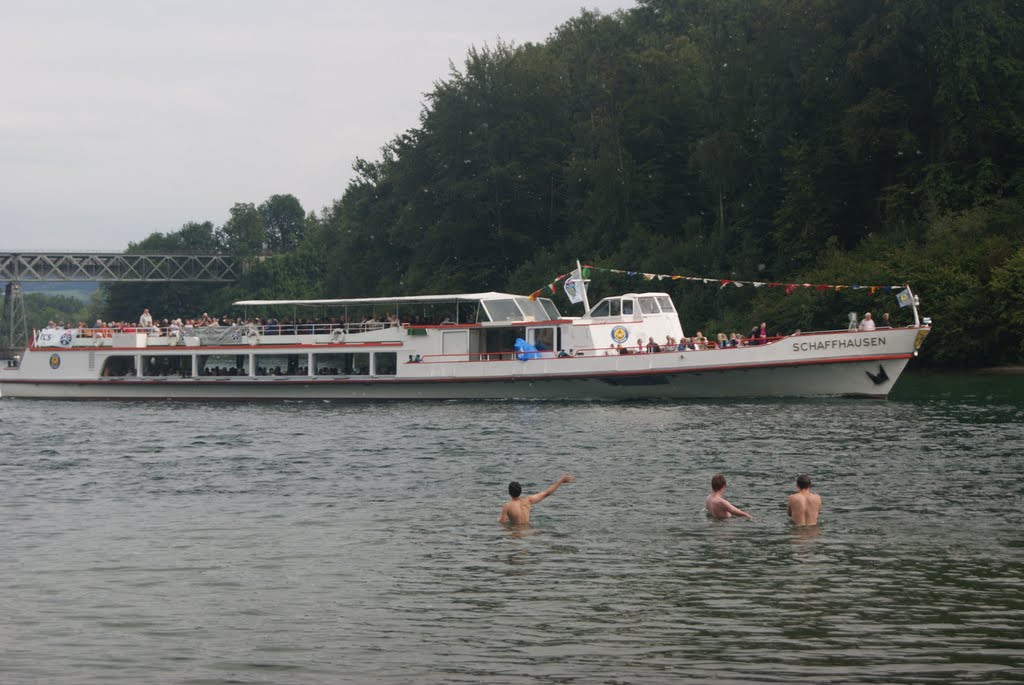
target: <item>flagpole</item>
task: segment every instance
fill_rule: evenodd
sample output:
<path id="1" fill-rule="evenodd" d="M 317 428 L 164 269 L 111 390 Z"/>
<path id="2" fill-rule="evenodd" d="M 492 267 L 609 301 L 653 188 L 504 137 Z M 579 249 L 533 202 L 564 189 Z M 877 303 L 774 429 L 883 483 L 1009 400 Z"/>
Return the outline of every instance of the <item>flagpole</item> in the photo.
<path id="1" fill-rule="evenodd" d="M 585 312 L 589 312 L 590 308 L 587 294 L 586 279 L 584 279 L 582 271 L 582 266 L 577 258 L 577 270 L 580 275 L 580 286 L 585 308 Z"/>
<path id="2" fill-rule="evenodd" d="M 915 327 L 920 327 L 920 321 L 918 309 L 918 299 L 912 292 L 909 285 L 905 286 L 910 295 L 910 299 L 914 316 L 915 322 Z"/>

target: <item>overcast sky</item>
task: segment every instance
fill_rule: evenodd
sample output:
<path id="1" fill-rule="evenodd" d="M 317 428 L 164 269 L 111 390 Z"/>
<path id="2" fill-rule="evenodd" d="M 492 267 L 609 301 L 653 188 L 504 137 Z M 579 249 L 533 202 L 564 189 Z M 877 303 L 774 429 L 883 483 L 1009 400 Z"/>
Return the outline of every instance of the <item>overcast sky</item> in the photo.
<path id="1" fill-rule="evenodd" d="M 229 0 L 44 0 L 7 3 L 0 21 L 0 251 L 119 251 L 157 231 L 173 232 L 189 220 L 224 223 L 234 202 L 260 203 L 276 193 L 293 193 L 308 211 L 321 209 L 343 195 L 355 158 L 379 159 L 379 149 L 398 133 L 418 125 L 425 93 L 449 74 L 449 61 L 461 70 L 468 48 L 543 41 L 584 6 L 606 14 L 634 5 L 630 0 Z"/>

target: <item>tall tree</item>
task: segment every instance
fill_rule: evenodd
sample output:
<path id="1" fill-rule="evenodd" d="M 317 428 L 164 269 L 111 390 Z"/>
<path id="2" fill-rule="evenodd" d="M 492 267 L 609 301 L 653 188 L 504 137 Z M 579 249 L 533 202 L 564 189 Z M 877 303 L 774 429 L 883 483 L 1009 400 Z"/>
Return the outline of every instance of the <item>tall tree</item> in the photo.
<path id="1" fill-rule="evenodd" d="M 261 204 L 257 210 L 265 232 L 266 240 L 266 247 L 271 253 L 285 252 L 295 249 L 302 242 L 306 216 L 304 211 L 298 199 L 292 195 L 288 194 L 282 195 L 273 195 Z"/>

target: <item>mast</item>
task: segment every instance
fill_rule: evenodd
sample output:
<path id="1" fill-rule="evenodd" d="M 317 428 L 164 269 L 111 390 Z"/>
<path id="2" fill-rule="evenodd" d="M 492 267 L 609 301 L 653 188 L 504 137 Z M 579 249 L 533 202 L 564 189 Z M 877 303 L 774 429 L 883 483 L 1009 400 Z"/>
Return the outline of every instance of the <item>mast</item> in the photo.
<path id="1" fill-rule="evenodd" d="M 587 292 L 586 283 L 587 281 L 583 278 L 582 267 L 578 259 L 577 260 L 577 272 L 579 275 L 579 287 L 580 287 L 583 299 L 583 303 L 585 307 L 585 312 L 589 312 L 590 308 Z"/>
<path id="2" fill-rule="evenodd" d="M 914 295 L 909 285 L 906 286 L 908 292 L 910 292 L 910 297 L 915 323 L 915 327 L 920 327 L 921 323 L 919 316 L 918 305 L 919 307 L 919 300 L 918 296 Z"/>

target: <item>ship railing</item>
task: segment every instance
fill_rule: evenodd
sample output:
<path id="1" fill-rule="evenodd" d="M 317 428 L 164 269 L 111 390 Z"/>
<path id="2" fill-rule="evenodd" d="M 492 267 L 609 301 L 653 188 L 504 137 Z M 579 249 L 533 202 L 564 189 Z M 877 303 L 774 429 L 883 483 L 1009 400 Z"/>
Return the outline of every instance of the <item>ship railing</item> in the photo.
<path id="1" fill-rule="evenodd" d="M 125 345 L 153 347 L 187 345 L 248 345 L 260 342 L 273 343 L 285 337 L 315 337 L 320 342 L 340 341 L 346 336 L 398 327 L 397 323 L 373 321 L 354 323 L 320 322 L 276 324 L 240 324 L 209 326 L 143 326 L 137 325 L 44 329 L 34 330 L 32 338 L 36 347 L 82 347 Z M 125 343 L 124 334 L 144 336 L 145 342 Z"/>

